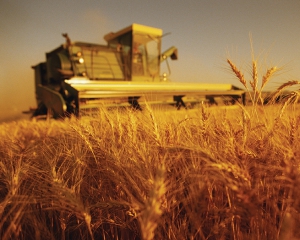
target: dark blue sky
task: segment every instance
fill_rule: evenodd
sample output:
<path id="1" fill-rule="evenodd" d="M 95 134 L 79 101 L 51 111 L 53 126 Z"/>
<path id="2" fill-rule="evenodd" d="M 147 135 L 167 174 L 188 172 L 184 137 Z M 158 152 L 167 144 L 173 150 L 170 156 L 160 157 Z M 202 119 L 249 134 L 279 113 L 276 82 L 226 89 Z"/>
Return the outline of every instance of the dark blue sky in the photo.
<path id="1" fill-rule="evenodd" d="M 249 73 L 251 61 L 250 32 L 252 36 L 255 57 L 259 59 L 260 73 L 264 74 L 267 68 L 272 66 L 285 67 L 278 77 L 274 78 L 270 88 L 277 86 L 281 83 L 293 79 L 299 79 L 300 73 L 300 0 L 294 0 L 146 0 L 128 0 L 124 1 L 104 0 L 0 0 L 0 57 L 0 119 L 9 114 L 15 114 L 35 105 L 34 86 L 34 76 L 31 66 L 45 60 L 45 53 L 57 47 L 64 42 L 61 33 L 67 32 L 73 41 L 82 41 L 105 44 L 103 37 L 108 32 L 117 31 L 134 23 L 139 23 L 163 29 L 164 33 L 171 33 L 163 38 L 162 51 L 173 45 L 179 49 L 179 60 L 170 62 L 172 81 L 195 82 L 233 83 L 240 86 L 231 73 L 226 63 L 226 58 L 230 57 L 245 73 Z"/>

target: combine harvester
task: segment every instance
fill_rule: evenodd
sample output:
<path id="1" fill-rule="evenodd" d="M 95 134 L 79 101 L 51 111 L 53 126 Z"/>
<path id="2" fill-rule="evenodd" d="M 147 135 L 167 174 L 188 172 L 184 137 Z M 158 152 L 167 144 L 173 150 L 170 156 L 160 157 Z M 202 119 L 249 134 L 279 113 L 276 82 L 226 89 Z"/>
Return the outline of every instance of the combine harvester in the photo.
<path id="1" fill-rule="evenodd" d="M 237 101 L 245 102 L 245 91 L 230 84 L 181 83 L 166 81 L 166 75 L 160 76 L 160 65 L 169 57 L 173 60 L 177 60 L 177 50 L 174 46 L 161 54 L 161 48 L 162 30 L 155 28 L 137 24 L 132 25 L 115 33 L 110 33 L 104 36 L 108 45 L 102 45 L 71 41 L 67 34 L 62 34 L 66 39 L 66 43 L 46 54 L 46 61 L 32 67 L 35 71 L 35 88 L 38 107 L 34 111 L 33 116 L 45 115 L 51 113 L 54 118 L 72 115 L 80 116 L 97 109 L 101 106 L 112 107 L 130 106 L 135 109 L 141 110 L 143 104 L 165 104 L 174 105 L 177 109 L 205 101 L 215 103 L 215 97 L 223 97 L 233 103 Z"/>

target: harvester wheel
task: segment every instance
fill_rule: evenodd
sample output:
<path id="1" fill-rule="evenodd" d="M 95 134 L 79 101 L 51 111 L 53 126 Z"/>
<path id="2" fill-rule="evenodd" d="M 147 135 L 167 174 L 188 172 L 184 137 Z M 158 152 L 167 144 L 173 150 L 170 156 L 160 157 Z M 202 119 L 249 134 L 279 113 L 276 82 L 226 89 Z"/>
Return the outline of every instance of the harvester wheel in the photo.
<path id="1" fill-rule="evenodd" d="M 141 97 L 136 96 L 134 97 L 128 97 L 128 102 L 132 107 L 135 111 L 136 110 L 142 111 L 142 109 L 139 103 L 138 104 L 138 99 Z"/>
<path id="2" fill-rule="evenodd" d="M 173 100 L 176 102 L 176 106 L 177 110 L 180 110 L 181 107 L 184 107 L 186 110 L 187 108 L 183 100 L 182 101 L 182 97 L 185 97 L 183 96 L 173 96 Z"/>
<path id="3" fill-rule="evenodd" d="M 35 117 L 42 115 L 47 115 L 47 108 L 41 101 L 38 105 L 37 109 L 33 112 L 32 117 L 32 118 Z"/>

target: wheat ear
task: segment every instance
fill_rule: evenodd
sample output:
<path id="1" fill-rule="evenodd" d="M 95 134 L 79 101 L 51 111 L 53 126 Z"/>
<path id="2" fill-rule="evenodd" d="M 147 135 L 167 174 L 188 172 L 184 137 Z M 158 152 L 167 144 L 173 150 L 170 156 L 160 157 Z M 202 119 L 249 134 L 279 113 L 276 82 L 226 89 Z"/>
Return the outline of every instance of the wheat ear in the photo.
<path id="1" fill-rule="evenodd" d="M 257 63 L 254 59 L 252 62 L 252 80 L 254 81 L 250 81 L 250 84 L 254 92 L 256 92 L 257 88 L 258 79 L 257 64 Z"/>
<path id="2" fill-rule="evenodd" d="M 291 92 L 288 96 L 287 94 L 286 99 L 281 109 L 280 115 L 279 117 L 281 118 L 283 114 L 284 111 L 288 105 L 293 103 L 297 103 L 299 98 L 299 93 L 295 91 Z"/>
<path id="3" fill-rule="evenodd" d="M 272 95 L 272 97 L 270 99 L 270 103 L 274 103 L 276 99 L 279 95 L 285 88 L 299 84 L 300 84 L 300 82 L 296 80 L 292 80 L 290 81 L 289 81 L 283 84 L 279 87 L 277 89 Z"/>
<path id="4" fill-rule="evenodd" d="M 158 222 L 160 218 L 163 213 L 162 206 L 162 204 L 166 190 L 165 179 L 165 168 L 164 163 L 162 166 L 157 169 L 156 177 L 155 177 L 154 181 L 153 188 L 150 192 L 149 198 L 148 199 L 145 204 L 145 209 L 141 215 L 140 220 L 141 227 L 142 231 L 143 240 L 153 240 L 155 237 L 155 229 L 157 228 Z"/>
<path id="5" fill-rule="evenodd" d="M 235 74 L 241 83 L 246 87 L 246 81 L 243 74 L 242 74 L 240 70 L 239 71 L 235 65 L 234 65 L 230 59 L 227 59 L 227 61 L 230 66 L 232 70 Z"/>
<path id="6" fill-rule="evenodd" d="M 267 70 L 266 74 L 263 76 L 262 80 L 261 91 L 267 83 L 275 72 L 279 69 L 275 66 L 276 67 L 271 67 L 271 68 Z"/>

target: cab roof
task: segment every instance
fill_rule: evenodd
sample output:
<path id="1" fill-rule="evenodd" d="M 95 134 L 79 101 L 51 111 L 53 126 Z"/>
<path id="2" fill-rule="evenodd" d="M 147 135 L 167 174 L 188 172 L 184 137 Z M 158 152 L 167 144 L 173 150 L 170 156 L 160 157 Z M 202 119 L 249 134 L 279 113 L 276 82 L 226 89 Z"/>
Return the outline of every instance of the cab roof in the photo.
<path id="1" fill-rule="evenodd" d="M 111 41 L 111 40 L 115 39 L 120 36 L 131 31 L 134 33 L 136 32 L 141 33 L 147 34 L 154 35 L 158 37 L 161 37 L 163 33 L 162 29 L 152 27 L 134 23 L 133 24 L 117 32 L 111 32 L 105 35 L 104 38 L 107 42 Z"/>

